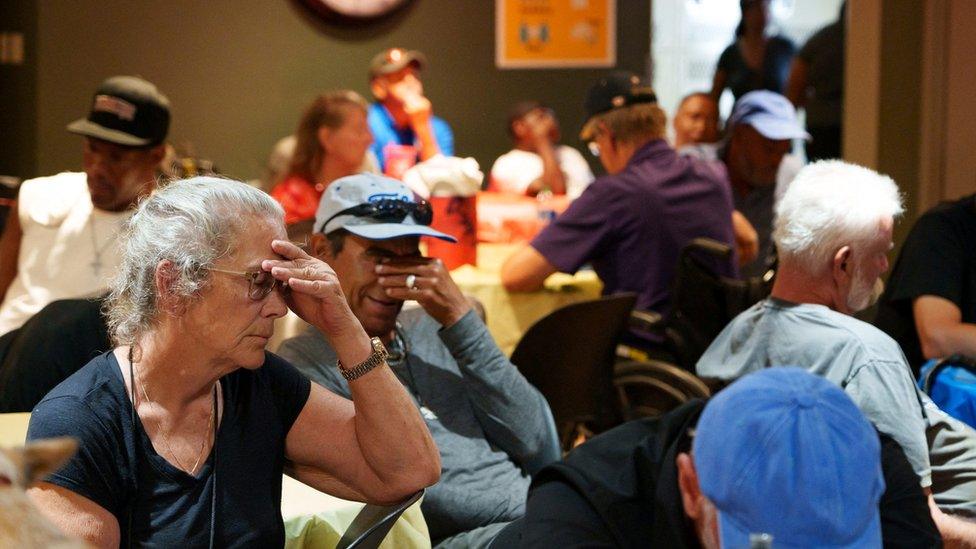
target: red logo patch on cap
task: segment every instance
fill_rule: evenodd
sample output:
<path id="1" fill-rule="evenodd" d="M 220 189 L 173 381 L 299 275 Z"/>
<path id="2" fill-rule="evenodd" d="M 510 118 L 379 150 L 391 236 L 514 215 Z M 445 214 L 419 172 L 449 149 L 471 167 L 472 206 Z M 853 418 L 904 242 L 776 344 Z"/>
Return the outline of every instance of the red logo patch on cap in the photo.
<path id="1" fill-rule="evenodd" d="M 97 95 L 94 102 L 93 111 L 106 112 L 114 114 L 123 120 L 129 121 L 133 120 L 136 112 L 136 106 L 126 101 L 113 96 L 105 95 Z"/>

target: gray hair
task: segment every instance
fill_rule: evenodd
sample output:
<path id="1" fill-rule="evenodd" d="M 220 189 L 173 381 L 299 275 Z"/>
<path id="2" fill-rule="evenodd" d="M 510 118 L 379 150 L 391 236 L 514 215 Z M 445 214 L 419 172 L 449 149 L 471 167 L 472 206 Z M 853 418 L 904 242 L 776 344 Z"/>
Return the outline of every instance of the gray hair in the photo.
<path id="1" fill-rule="evenodd" d="M 121 238 L 122 254 L 121 263 L 106 304 L 109 331 L 116 345 L 133 344 L 155 324 L 159 314 L 155 272 L 160 261 L 168 260 L 174 265 L 175 281 L 171 289 L 175 298 L 191 301 L 209 283 L 211 275 L 209 269 L 216 261 L 234 252 L 240 236 L 255 218 L 264 218 L 284 225 L 282 207 L 267 194 L 242 182 L 214 177 L 194 177 L 164 184 L 152 194 L 141 200 L 132 216 L 123 227 Z"/>
<path id="2" fill-rule="evenodd" d="M 891 178 L 864 167 L 837 160 L 824 160 L 807 165 L 797 175 L 777 205 L 773 236 L 781 260 L 795 261 L 810 274 L 818 275 L 828 268 L 834 255 L 841 247 L 849 245 L 856 250 L 858 245 L 873 241 L 877 238 L 882 220 L 895 218 L 903 212 L 902 200 L 897 186 Z"/>

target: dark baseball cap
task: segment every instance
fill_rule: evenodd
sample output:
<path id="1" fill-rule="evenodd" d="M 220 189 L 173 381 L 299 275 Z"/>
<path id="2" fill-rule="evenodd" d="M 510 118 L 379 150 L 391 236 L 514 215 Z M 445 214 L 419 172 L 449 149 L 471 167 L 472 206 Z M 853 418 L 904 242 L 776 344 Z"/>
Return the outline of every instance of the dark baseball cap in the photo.
<path id="1" fill-rule="evenodd" d="M 635 74 L 627 72 L 616 72 L 601 79 L 589 89 L 584 105 L 587 121 L 594 116 L 621 107 L 643 103 L 657 103 L 656 95 L 651 87 L 641 81 L 640 77 Z"/>
<path id="2" fill-rule="evenodd" d="M 163 142 L 167 136 L 170 119 L 170 104 L 168 99 L 158 91 L 154 84 L 138 77 L 130 76 L 115 76 L 104 81 L 94 94 L 91 110 L 87 118 L 76 120 L 67 126 L 68 132 L 95 138 L 120 145 L 137 147 L 154 146 Z"/>
<path id="3" fill-rule="evenodd" d="M 426 66 L 427 62 L 426 58 L 423 53 L 415 50 L 408 50 L 401 48 L 396 47 L 389 48 L 379 53 L 372 59 L 369 69 L 369 74 L 371 79 L 396 72 L 412 64 L 420 71 Z"/>

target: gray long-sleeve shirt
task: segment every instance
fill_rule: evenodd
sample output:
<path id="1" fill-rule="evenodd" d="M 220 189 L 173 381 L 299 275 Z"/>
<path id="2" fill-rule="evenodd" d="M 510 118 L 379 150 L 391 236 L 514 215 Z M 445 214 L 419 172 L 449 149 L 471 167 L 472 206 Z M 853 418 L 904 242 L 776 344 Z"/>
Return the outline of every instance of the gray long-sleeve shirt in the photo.
<path id="1" fill-rule="evenodd" d="M 440 483 L 428 489 L 422 507 L 433 541 L 493 523 L 510 521 L 522 516 L 530 478 L 521 466 L 546 447 L 548 434 L 543 397 L 518 371 L 498 348 L 482 321 L 472 311 L 446 330 L 420 308 L 402 311 L 399 318 L 407 350 L 406 360 L 393 368 L 412 396 L 433 413 L 423 417 L 440 451 L 442 470 Z M 347 383 L 336 368 L 336 354 L 320 332 L 311 326 L 304 333 L 283 343 L 278 353 L 311 379 L 338 394 L 351 399 Z"/>

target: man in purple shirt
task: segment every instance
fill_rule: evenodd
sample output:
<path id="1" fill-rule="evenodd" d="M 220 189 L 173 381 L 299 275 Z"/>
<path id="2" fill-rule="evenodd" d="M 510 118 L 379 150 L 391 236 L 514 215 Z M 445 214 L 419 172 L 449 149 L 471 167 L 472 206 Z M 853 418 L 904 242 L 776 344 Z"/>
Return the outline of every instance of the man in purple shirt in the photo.
<path id="1" fill-rule="evenodd" d="M 666 116 L 657 103 L 653 91 L 632 74 L 617 73 L 601 80 L 590 89 L 584 106 L 588 117 L 580 136 L 599 157 L 609 175 L 597 178 L 569 208 L 531 242 L 507 260 L 501 274 L 503 285 L 510 291 L 531 291 L 540 288 L 547 277 L 557 271 L 573 273 L 589 262 L 603 282 L 605 295 L 623 292 L 638 293 L 636 308 L 666 314 L 669 309 L 671 283 L 680 252 L 693 238 L 706 237 L 733 246 L 731 193 L 726 174 L 721 165 L 678 156 L 665 140 Z M 717 266 L 718 273 L 727 276 L 737 276 L 734 258 Z M 642 342 L 653 338 L 636 334 Z"/>

